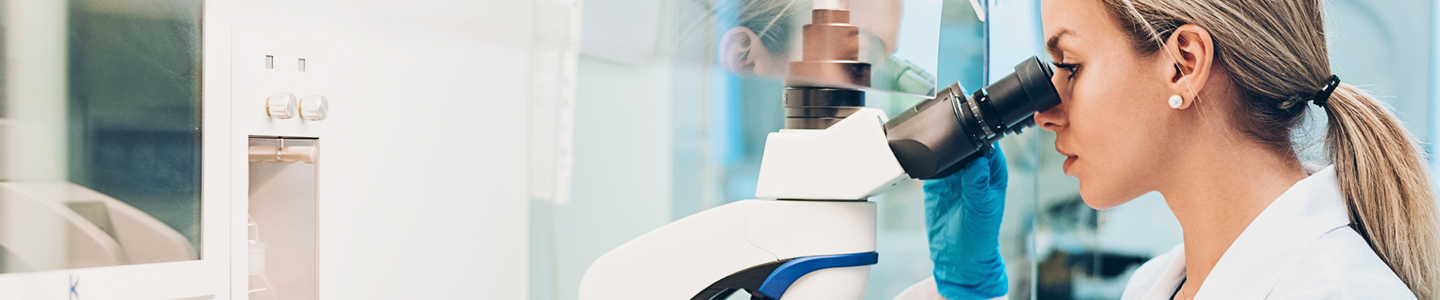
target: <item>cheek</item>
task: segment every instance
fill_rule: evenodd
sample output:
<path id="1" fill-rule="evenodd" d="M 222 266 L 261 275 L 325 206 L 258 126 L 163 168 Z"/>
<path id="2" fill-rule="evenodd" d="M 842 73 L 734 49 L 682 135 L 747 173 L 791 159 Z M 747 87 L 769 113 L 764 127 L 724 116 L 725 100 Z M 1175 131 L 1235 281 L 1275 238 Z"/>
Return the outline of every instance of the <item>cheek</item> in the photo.
<path id="1" fill-rule="evenodd" d="M 1148 178 L 1154 178 L 1155 166 L 1163 159 L 1156 140 L 1165 134 L 1160 116 L 1169 107 L 1164 104 L 1164 97 L 1154 96 L 1162 91 L 1147 88 L 1161 85 L 1134 80 L 1126 80 L 1126 76 L 1100 77 L 1096 78 L 1116 78 L 1112 80 L 1097 79 L 1088 86 L 1077 86 L 1072 96 L 1076 105 L 1071 106 L 1069 112 L 1072 143 L 1080 158 L 1077 165 L 1082 171 L 1075 175 L 1080 176 L 1082 197 L 1091 207 L 1102 208 L 1113 207 L 1148 192 Z"/>

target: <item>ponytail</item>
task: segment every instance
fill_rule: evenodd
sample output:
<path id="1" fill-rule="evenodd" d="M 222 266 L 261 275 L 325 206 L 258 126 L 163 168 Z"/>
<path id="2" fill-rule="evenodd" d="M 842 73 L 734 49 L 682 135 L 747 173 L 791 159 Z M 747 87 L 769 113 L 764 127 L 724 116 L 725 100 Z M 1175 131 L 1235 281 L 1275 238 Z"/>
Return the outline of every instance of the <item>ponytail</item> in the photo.
<path id="1" fill-rule="evenodd" d="M 1349 209 L 1352 226 L 1362 235 L 1377 254 L 1420 299 L 1440 299 L 1440 230 L 1437 219 L 1436 188 L 1430 177 L 1421 149 L 1415 139 L 1388 110 L 1386 106 L 1367 93 L 1347 84 L 1341 84 L 1325 105 L 1328 118 L 1326 145 L 1336 172 L 1341 192 Z"/>

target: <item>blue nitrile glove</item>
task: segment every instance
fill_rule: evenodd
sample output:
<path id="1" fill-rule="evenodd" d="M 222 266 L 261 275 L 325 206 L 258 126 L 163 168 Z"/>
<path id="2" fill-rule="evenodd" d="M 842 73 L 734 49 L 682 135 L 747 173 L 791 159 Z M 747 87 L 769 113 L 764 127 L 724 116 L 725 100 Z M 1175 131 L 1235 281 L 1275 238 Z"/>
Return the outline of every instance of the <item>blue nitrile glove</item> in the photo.
<path id="1" fill-rule="evenodd" d="M 934 263 L 934 275 L 940 296 L 952 300 L 987 299 L 1003 296 L 1007 293 L 1008 283 L 1004 262 L 999 252 L 998 237 L 1004 208 L 1005 194 L 1008 178 L 1004 157 L 997 145 L 992 145 L 994 149 L 985 155 L 968 162 L 962 169 L 947 177 L 924 181 L 926 218 L 931 258 Z"/>

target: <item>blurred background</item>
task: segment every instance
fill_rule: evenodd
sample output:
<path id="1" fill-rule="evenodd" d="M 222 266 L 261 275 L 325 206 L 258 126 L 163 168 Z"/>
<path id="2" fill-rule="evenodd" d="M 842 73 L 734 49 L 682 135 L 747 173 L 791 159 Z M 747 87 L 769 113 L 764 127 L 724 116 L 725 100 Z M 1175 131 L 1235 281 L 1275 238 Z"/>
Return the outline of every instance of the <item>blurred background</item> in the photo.
<path id="1" fill-rule="evenodd" d="M 533 152 L 550 154 L 531 161 L 530 299 L 575 299 L 580 279 L 591 262 L 620 244 L 671 221 L 732 201 L 753 198 L 765 136 L 784 127 L 781 97 L 784 75 L 735 68 L 722 64 L 720 38 L 729 28 L 769 23 L 767 49 L 798 37 L 798 27 L 809 22 L 808 1 L 774 0 L 584 0 L 573 99 L 560 99 L 550 125 Z M 1118 299 L 1131 273 L 1140 264 L 1181 244 L 1180 227 L 1160 195 L 1152 193 L 1113 209 L 1098 212 L 1085 205 L 1078 194 L 1078 182 L 1059 171 L 1064 158 L 1054 151 L 1051 132 L 1031 130 L 1001 141 L 1011 173 L 1001 242 L 1011 281 L 1010 299 Z M 942 86 L 958 81 L 970 91 L 1013 71 L 1013 65 L 1032 55 L 1049 60 L 1043 49 L 1037 0 L 905 0 L 892 55 L 861 55 L 877 69 L 867 106 L 886 110 L 892 116 L 922 99 L 911 95 L 931 93 L 880 75 L 897 73 L 930 76 Z M 1424 143 L 1432 141 L 1436 79 L 1434 2 L 1430 1 L 1325 0 L 1332 61 L 1336 74 L 1379 95 Z M 908 180 L 881 196 L 870 199 L 879 206 L 878 250 L 882 262 L 874 267 L 865 299 L 888 299 L 930 274 L 920 181 Z M 1324 133 L 1322 116 L 1309 120 L 1306 131 Z M 1301 134 L 1296 137 L 1303 145 L 1322 134 Z M 856 22 L 863 30 L 887 24 Z M 1306 148 L 1307 159 L 1318 159 L 1316 149 Z"/>

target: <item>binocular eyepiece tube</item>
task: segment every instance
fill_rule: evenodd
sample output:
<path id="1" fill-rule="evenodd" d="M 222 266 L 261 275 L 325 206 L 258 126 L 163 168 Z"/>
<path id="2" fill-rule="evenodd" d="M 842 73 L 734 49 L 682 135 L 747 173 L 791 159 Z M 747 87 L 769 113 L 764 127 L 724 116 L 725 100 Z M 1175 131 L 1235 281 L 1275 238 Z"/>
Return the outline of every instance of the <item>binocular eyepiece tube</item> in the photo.
<path id="1" fill-rule="evenodd" d="M 1035 57 L 1031 57 L 1015 67 L 1015 72 L 967 97 L 962 87 L 957 83 L 937 92 L 935 98 L 923 101 L 885 124 L 889 146 L 904 170 L 911 178 L 924 179 L 943 178 L 955 172 L 973 157 L 991 150 L 989 145 L 1008 134 L 1018 133 L 1026 127 L 1034 125 L 1033 115 L 1058 105 L 1060 100 L 1057 90 L 1051 81 L 1054 72 Z"/>

